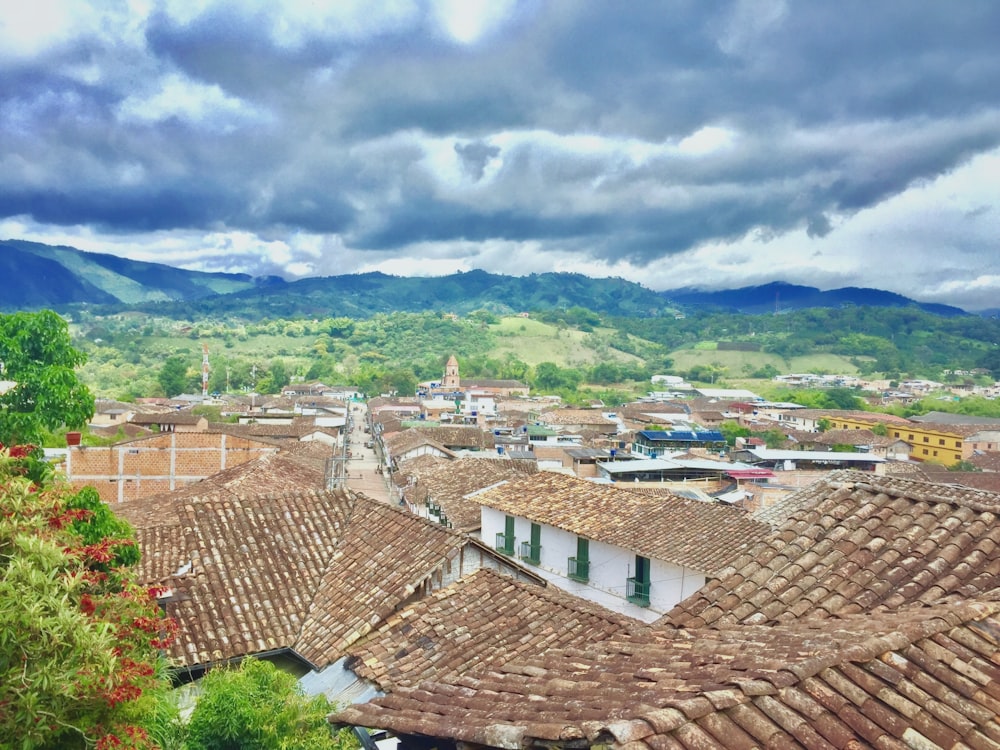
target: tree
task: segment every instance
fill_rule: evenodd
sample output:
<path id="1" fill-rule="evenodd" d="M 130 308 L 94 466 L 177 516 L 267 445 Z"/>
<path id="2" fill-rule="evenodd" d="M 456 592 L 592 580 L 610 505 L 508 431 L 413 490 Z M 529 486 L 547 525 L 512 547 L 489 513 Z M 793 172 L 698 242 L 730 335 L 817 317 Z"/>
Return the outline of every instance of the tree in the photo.
<path id="1" fill-rule="evenodd" d="M 0 454 L 0 561 L 0 739 L 24 750 L 48 748 L 149 748 L 166 745 L 176 732 L 176 712 L 171 706 L 159 651 L 169 644 L 174 624 L 162 616 L 151 593 L 136 585 L 130 570 L 121 563 L 136 559 L 128 528 L 91 494 L 76 497 L 60 486 L 39 487 L 21 475 L 19 462 Z"/>
<path id="2" fill-rule="evenodd" d="M 158 382 L 168 398 L 184 393 L 188 388 L 189 384 L 187 359 L 180 355 L 173 355 L 165 360 L 158 375 Z"/>
<path id="3" fill-rule="evenodd" d="M 94 415 L 94 397 L 76 376 L 75 368 L 85 363 L 85 356 L 72 347 L 66 322 L 54 312 L 45 310 L 34 313 L 18 313 L 0 316 L 0 380 L 12 381 L 14 385 L 0 395 L 0 443 L 8 446 L 22 444 L 41 445 L 43 433 L 64 426 L 73 429 L 83 427 Z"/>
<path id="4" fill-rule="evenodd" d="M 582 380 L 582 372 L 573 368 L 562 368 L 551 362 L 541 362 L 535 368 L 534 379 L 533 383 L 534 387 L 543 391 L 554 391 L 562 389 L 574 390 Z"/>
<path id="5" fill-rule="evenodd" d="M 280 670 L 269 662 L 248 658 L 236 668 L 217 668 L 208 672 L 202 680 L 202 691 L 187 728 L 187 750 L 329 750 L 333 748 L 359 747 L 357 743 L 345 729 L 334 739 L 326 718 L 333 708 L 324 696 L 306 697 L 293 676 Z"/>
<path id="6" fill-rule="evenodd" d="M 276 358 L 271 363 L 269 375 L 272 382 L 273 392 L 278 392 L 290 383 L 290 378 L 287 372 L 284 360 Z"/>
<path id="7" fill-rule="evenodd" d="M 855 410 L 860 409 L 864 406 L 864 402 L 859 398 L 856 392 L 848 388 L 836 387 L 825 391 L 826 399 L 830 407 L 843 410 Z"/>
<path id="8" fill-rule="evenodd" d="M 745 438 L 751 435 L 750 429 L 742 426 L 734 420 L 725 420 L 718 428 L 725 438 L 727 443 L 730 447 L 734 446 L 737 438 L 741 437 Z"/>

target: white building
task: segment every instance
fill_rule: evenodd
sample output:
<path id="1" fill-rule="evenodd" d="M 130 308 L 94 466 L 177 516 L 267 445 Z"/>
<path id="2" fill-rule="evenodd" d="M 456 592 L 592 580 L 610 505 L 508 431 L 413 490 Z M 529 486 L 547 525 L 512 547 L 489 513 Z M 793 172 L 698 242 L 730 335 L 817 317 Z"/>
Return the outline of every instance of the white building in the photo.
<path id="1" fill-rule="evenodd" d="M 482 542 L 533 567 L 540 575 L 561 588 L 620 613 L 651 623 L 706 583 L 707 578 L 769 532 L 769 528 L 731 507 L 663 494 L 650 494 L 545 471 L 499 484 L 473 497 L 481 506 Z"/>

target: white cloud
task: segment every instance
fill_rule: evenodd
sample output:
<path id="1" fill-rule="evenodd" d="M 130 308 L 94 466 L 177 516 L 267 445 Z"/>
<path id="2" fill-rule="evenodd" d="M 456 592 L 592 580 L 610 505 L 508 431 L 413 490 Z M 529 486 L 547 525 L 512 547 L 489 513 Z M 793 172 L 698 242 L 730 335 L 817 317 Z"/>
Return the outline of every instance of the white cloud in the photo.
<path id="1" fill-rule="evenodd" d="M 172 118 L 176 118 L 199 124 L 228 130 L 241 121 L 260 118 L 260 113 L 238 98 L 228 95 L 217 85 L 208 85 L 186 79 L 175 73 L 164 77 L 159 83 L 158 89 L 152 94 L 134 95 L 125 99 L 118 107 L 119 117 L 127 121 L 152 123 Z"/>
<path id="2" fill-rule="evenodd" d="M 433 17 L 452 39 L 462 44 L 473 44 L 485 36 L 496 31 L 509 17 L 516 5 L 516 0 L 432 0 L 431 7 Z"/>
<path id="3" fill-rule="evenodd" d="M 734 131 L 725 128 L 713 126 L 705 126 L 680 141 L 677 145 L 677 151 L 687 156 L 703 156 L 731 147 L 735 140 L 736 135 Z"/>
<path id="4" fill-rule="evenodd" d="M 29 3 L 16 0 L 3 0 L 0 4 L 0 59 L 11 58 L 31 57 L 70 38 L 79 32 L 80 24 L 86 24 L 86 9 L 72 0 L 35 0 Z"/>

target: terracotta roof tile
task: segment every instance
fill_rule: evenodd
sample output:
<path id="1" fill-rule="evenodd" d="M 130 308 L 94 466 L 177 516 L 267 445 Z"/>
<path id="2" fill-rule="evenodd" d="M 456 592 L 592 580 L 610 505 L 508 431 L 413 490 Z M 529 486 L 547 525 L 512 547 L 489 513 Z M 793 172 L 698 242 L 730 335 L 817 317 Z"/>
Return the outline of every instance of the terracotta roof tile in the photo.
<path id="1" fill-rule="evenodd" d="M 426 455 L 403 462 L 394 479 L 398 486 L 403 487 L 405 498 L 416 505 L 431 500 L 438 503 L 455 529 L 466 531 L 478 530 L 481 525 L 481 507 L 472 494 L 503 481 L 533 473 L 538 470 L 533 463 L 497 458 L 468 458 L 450 459 Z"/>
<path id="2" fill-rule="evenodd" d="M 584 645 L 627 633 L 647 631 L 648 626 L 568 594 L 553 586 L 542 586 L 521 582 L 482 568 L 470 576 L 442 589 L 388 617 L 380 629 L 350 649 L 349 668 L 386 690 L 448 675 L 454 677 L 489 664 L 498 667 L 522 654 L 541 653 L 548 649 Z"/>
<path id="3" fill-rule="evenodd" d="M 732 507 L 674 496 L 667 498 L 641 495 L 615 485 L 597 483 L 553 472 L 540 472 L 529 476 L 512 480 L 476 495 L 475 500 L 482 505 L 596 540 L 619 546 L 649 557 L 711 573 L 723 567 L 737 555 L 768 533 L 768 527 L 751 519 L 741 511 Z"/>
<path id="4" fill-rule="evenodd" d="M 1000 495 L 959 487 L 847 471 L 835 473 L 783 501 L 790 516 L 780 532 L 750 550 L 695 595 L 679 605 L 662 620 L 666 623 L 693 627 L 720 622 L 770 622 L 806 616 L 829 616 L 852 611 L 869 611 L 877 607 L 898 607 L 910 602 L 930 602 L 951 594 L 973 595 L 1000 585 L 1000 550 L 993 535 L 1000 530 L 996 522 L 1000 508 Z M 740 604 L 731 608 L 717 606 L 728 591 L 737 594 Z"/>
<path id="5" fill-rule="evenodd" d="M 469 540 L 436 524 L 353 492 L 308 490 L 262 495 L 229 492 L 224 486 L 204 495 L 163 496 L 116 506 L 134 525 L 142 554 L 137 573 L 144 584 L 170 587 L 176 592 L 166 611 L 180 622 L 180 637 L 168 656 L 179 666 L 193 666 L 274 649 L 292 649 L 314 664 L 323 665 L 339 657 L 340 651 L 413 596 L 423 582 L 439 571 Z"/>
<path id="6" fill-rule="evenodd" d="M 946 603 L 934 607 L 912 606 L 896 611 L 760 627 L 740 626 L 715 630 L 651 632 L 639 631 L 594 643 L 521 653 L 499 666 L 486 661 L 465 672 L 440 675 L 411 687 L 403 685 L 369 704 L 342 709 L 332 716 L 335 721 L 389 729 L 399 735 L 420 735 L 507 748 L 547 744 L 563 746 L 580 737 L 586 745 L 645 748 L 680 747 L 912 747 L 928 741 L 944 746 L 989 746 L 985 738 L 998 731 L 995 692 L 1000 672 L 991 662 L 997 649 L 999 603 L 983 599 L 965 604 Z M 983 664 L 989 671 L 980 673 L 970 665 Z"/>
<path id="7" fill-rule="evenodd" d="M 613 426 L 617 424 L 614 420 L 604 417 L 601 411 L 592 409 L 559 409 L 542 414 L 538 420 L 544 424 L 557 425 L 572 425 L 576 424 L 585 425 Z"/>

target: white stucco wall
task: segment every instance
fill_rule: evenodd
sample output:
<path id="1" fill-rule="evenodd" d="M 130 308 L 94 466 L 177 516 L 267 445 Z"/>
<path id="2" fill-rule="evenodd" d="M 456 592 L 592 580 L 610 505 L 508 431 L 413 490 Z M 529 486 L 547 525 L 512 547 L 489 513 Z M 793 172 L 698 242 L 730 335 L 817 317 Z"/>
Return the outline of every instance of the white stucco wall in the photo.
<path id="1" fill-rule="evenodd" d="M 627 578 L 635 575 L 635 551 L 591 539 L 589 545 L 590 577 L 586 584 L 568 578 L 568 559 L 577 554 L 577 535 L 542 523 L 540 535 L 540 561 L 538 566 L 525 564 L 562 589 L 616 611 L 648 622 L 656 619 L 703 586 L 707 580 L 704 573 L 650 558 L 650 607 L 642 607 L 629 603 L 626 599 Z M 495 546 L 497 533 L 505 533 L 505 514 L 492 508 L 482 507 L 482 541 L 491 546 Z M 530 541 L 531 520 L 515 517 L 515 557 L 519 556 L 522 543 Z"/>

